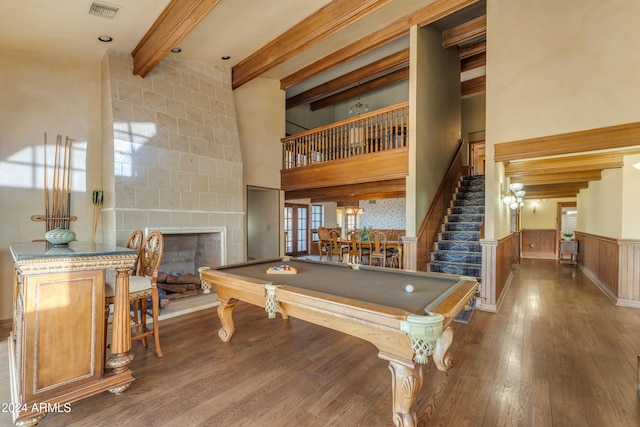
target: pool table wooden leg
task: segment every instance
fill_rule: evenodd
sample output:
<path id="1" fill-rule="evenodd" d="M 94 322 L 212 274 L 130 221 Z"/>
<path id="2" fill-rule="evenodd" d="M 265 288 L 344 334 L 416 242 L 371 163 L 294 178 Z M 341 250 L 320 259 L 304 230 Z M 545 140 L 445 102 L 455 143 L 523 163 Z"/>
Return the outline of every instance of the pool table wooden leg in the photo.
<path id="1" fill-rule="evenodd" d="M 453 364 L 449 354 L 448 355 L 448 350 L 452 343 L 453 339 L 453 330 L 451 326 L 447 326 L 443 331 L 441 336 L 436 340 L 434 347 L 432 358 L 437 367 L 439 371 L 446 372 Z"/>
<path id="2" fill-rule="evenodd" d="M 228 342 L 232 337 L 235 331 L 235 327 L 232 315 L 233 314 L 233 310 L 238 300 L 236 299 L 225 299 L 218 297 L 220 303 L 217 309 L 217 313 L 222 325 L 218 332 L 218 335 L 223 342 Z"/>
<path id="3" fill-rule="evenodd" d="M 393 421 L 396 427 L 413 427 L 417 426 L 417 417 L 414 406 L 418 394 L 422 387 L 423 379 L 422 365 L 384 352 L 379 352 L 379 358 L 389 361 L 389 366 L 392 376 Z"/>

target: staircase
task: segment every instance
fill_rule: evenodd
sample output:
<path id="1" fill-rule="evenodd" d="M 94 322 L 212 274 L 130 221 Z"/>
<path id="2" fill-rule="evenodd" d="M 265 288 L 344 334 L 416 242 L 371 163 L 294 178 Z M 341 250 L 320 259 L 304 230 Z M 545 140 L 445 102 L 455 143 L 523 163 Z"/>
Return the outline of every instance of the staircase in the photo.
<path id="1" fill-rule="evenodd" d="M 482 249 L 479 241 L 483 223 L 484 213 L 484 199 L 485 180 L 483 175 L 476 176 L 465 176 L 459 182 L 449 209 L 444 221 L 439 237 L 431 256 L 431 261 L 428 266 L 428 271 L 476 277 L 480 281 L 482 264 Z"/>

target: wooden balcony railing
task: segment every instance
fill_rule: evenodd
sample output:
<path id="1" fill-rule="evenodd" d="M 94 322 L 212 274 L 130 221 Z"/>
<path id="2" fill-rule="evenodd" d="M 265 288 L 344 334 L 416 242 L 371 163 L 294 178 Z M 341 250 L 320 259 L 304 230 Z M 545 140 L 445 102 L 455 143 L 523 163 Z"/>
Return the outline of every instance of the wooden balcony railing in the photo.
<path id="1" fill-rule="evenodd" d="M 282 139 L 283 147 L 283 170 L 291 169 L 341 159 L 398 148 L 406 147 L 408 142 L 408 101 L 355 117 L 287 137 Z"/>

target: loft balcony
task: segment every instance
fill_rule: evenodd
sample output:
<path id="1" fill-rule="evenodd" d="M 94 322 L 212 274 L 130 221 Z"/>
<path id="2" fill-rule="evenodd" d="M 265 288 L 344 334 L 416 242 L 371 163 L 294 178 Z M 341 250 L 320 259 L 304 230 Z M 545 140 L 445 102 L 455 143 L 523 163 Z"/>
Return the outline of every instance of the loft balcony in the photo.
<path id="1" fill-rule="evenodd" d="M 287 137 L 282 139 L 283 150 L 282 155 L 281 186 L 287 200 L 305 198 L 310 198 L 314 201 L 324 201 L 345 199 L 361 199 L 391 197 L 405 197 L 405 178 L 408 174 L 408 102 L 398 104 Z"/>

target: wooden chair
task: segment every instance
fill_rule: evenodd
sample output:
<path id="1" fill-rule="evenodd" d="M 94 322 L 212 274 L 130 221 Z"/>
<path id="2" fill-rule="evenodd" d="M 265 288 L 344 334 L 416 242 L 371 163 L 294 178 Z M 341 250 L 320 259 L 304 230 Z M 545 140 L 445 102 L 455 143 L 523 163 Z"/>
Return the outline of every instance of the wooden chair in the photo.
<path id="1" fill-rule="evenodd" d="M 329 229 L 325 227 L 318 227 L 318 241 L 319 259 L 321 262 L 325 253 L 329 259 L 330 251 L 330 242 L 331 238 Z"/>
<path id="2" fill-rule="evenodd" d="M 400 268 L 399 251 L 397 247 L 386 247 L 387 258 L 389 261 L 389 266 L 393 268 Z M 389 241 L 397 242 L 400 238 L 399 232 L 396 230 L 390 230 L 387 236 Z"/>
<path id="3" fill-rule="evenodd" d="M 345 256 L 348 252 L 348 242 L 346 245 L 342 240 L 341 233 L 338 229 L 333 229 L 329 231 L 330 237 L 330 247 L 329 260 L 333 262 L 333 256 L 336 255 L 338 256 L 338 262 L 343 262 Z"/>
<path id="4" fill-rule="evenodd" d="M 138 253 L 138 258 L 131 273 L 132 276 L 137 275 L 139 262 L 139 254 L 140 250 L 144 237 L 142 230 L 134 230 L 127 240 L 126 248 L 135 249 Z"/>
<path id="5" fill-rule="evenodd" d="M 164 246 L 164 238 L 160 232 L 155 231 L 148 234 L 141 244 L 138 260 L 138 274 L 129 277 L 129 298 L 132 308 L 132 335 L 131 340 L 141 340 L 144 346 L 148 347 L 147 336 L 154 335 L 157 357 L 163 357 L 159 337 L 158 322 L 159 300 L 157 284 L 158 269 L 161 263 Z M 107 305 L 113 304 L 116 270 L 108 270 L 106 277 L 106 287 L 105 292 Z M 152 330 L 148 328 L 146 324 L 147 313 L 151 315 L 153 320 Z M 147 308 L 147 299 L 150 295 L 152 302 L 152 308 Z"/>
<path id="6" fill-rule="evenodd" d="M 362 263 L 361 256 L 360 246 L 357 238 L 358 234 L 357 230 L 353 230 L 348 233 L 348 262 L 352 264 L 358 263 Z"/>
<path id="7" fill-rule="evenodd" d="M 369 257 L 369 261 L 370 265 L 374 265 L 374 260 L 378 260 L 378 265 L 384 267 L 386 266 L 386 260 L 388 255 L 386 249 L 386 236 L 384 232 L 378 230 L 374 230 L 369 233 L 369 239 L 371 247 L 371 251 Z"/>

